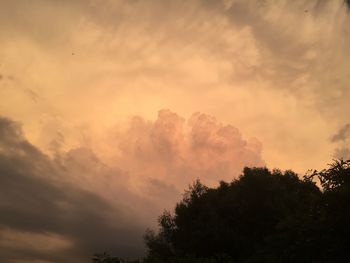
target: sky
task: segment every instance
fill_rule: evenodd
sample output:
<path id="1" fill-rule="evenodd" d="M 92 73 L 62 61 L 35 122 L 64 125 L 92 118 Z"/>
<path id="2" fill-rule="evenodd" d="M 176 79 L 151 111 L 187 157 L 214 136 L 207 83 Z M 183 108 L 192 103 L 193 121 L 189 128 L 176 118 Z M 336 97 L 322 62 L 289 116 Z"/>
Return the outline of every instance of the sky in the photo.
<path id="1" fill-rule="evenodd" d="M 244 166 L 266 166 L 270 168 L 291 169 L 303 175 L 310 169 L 322 169 L 334 158 L 350 158 L 350 133 L 348 77 L 350 73 L 350 12 L 346 1 L 306 0 L 191 0 L 187 1 L 175 0 L 45 0 L 19 1 L 1 0 L 0 8 L 0 261 L 18 263 L 87 262 L 95 252 L 108 251 L 112 254 L 128 258 L 143 257 L 145 250 L 142 237 L 146 229 L 156 227 L 158 215 L 165 209 L 171 210 L 190 184 L 197 179 L 210 186 L 216 186 L 220 180 L 230 181 L 238 177 Z"/>

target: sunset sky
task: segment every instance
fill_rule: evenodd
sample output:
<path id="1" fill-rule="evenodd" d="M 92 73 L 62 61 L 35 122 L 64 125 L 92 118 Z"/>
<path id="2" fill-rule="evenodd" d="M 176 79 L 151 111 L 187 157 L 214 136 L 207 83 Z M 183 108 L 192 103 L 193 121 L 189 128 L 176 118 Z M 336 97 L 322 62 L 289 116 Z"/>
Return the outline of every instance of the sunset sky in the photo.
<path id="1" fill-rule="evenodd" d="M 322 169 L 334 158 L 350 158 L 350 87 L 350 12 L 345 1 L 307 0 L 70 0 L 0 0 L 0 262 L 88 262 L 94 252 L 109 251 L 116 255 L 131 258 L 141 257 L 144 252 L 142 236 L 146 228 L 155 228 L 157 216 L 165 209 L 171 210 L 189 184 L 198 178 L 209 186 L 216 186 L 220 180 L 231 181 L 239 175 L 244 166 L 266 166 L 270 168 L 292 169 L 302 175 L 309 169 Z"/>

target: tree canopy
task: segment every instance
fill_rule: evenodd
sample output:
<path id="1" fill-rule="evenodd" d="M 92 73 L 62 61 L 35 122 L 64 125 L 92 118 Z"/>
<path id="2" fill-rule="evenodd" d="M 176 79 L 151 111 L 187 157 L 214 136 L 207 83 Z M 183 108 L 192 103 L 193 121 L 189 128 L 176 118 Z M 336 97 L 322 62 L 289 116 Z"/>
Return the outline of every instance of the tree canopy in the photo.
<path id="1" fill-rule="evenodd" d="M 194 182 L 184 194 L 182 199 L 176 206 L 173 213 L 166 211 L 159 217 L 159 228 L 157 232 L 147 230 L 145 236 L 145 243 L 148 249 L 148 253 L 142 262 L 149 263 L 200 263 L 253 263 L 324 262 L 350 262 L 350 193 L 350 161 L 336 160 L 328 168 L 321 171 L 313 171 L 302 177 L 291 171 L 269 170 L 265 168 L 245 168 L 241 176 L 231 182 L 221 182 L 217 188 L 210 188 L 204 185 L 198 180 Z M 124 262 L 115 257 L 114 261 L 94 261 L 97 262 Z"/>
<path id="2" fill-rule="evenodd" d="M 315 171 L 303 178 L 291 171 L 282 172 L 278 170 L 271 171 L 266 168 L 245 168 L 242 175 L 237 179 L 229 183 L 223 182 L 216 188 L 208 188 L 199 181 L 195 182 L 184 195 L 183 200 L 177 204 L 174 213 L 164 212 L 159 218 L 159 233 L 148 231 L 145 236 L 145 241 L 148 248 L 147 262 L 206 262 L 267 262 L 338 262 L 349 258 L 348 251 L 350 244 L 350 161 L 337 160 L 327 169 L 320 171 Z"/>

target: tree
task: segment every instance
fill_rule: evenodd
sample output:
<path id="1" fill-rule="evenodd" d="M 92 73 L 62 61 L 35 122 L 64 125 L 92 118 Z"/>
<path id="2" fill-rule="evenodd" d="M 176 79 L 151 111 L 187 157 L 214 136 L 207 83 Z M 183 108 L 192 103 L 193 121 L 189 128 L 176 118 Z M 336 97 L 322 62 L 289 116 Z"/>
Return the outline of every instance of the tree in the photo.
<path id="1" fill-rule="evenodd" d="M 350 262 L 350 161 L 334 160 L 327 169 L 312 172 L 301 178 L 295 173 L 291 171 L 269 170 L 265 168 L 245 168 L 242 175 L 237 179 L 229 183 L 223 182 L 216 188 L 208 188 L 198 180 L 194 182 L 184 194 L 183 199 L 177 204 L 173 213 L 166 211 L 158 218 L 159 228 L 157 233 L 148 229 L 145 235 L 145 242 L 148 249 L 148 253 L 143 262 L 148 263 L 303 263 L 327 263 Z M 117 258 L 111 258 L 105 254 L 101 254 L 93 262 L 124 262 Z"/>
<path id="2" fill-rule="evenodd" d="M 116 257 L 112 257 L 108 254 L 106 252 L 99 254 L 100 253 L 96 253 L 93 258 L 93 262 L 96 263 L 124 263 L 125 261 L 121 259 Z"/>
<path id="3" fill-rule="evenodd" d="M 159 224 L 160 228 L 158 234 L 146 235 L 146 244 L 149 250 L 148 259 L 155 260 L 150 262 L 158 262 L 154 259 L 164 262 L 171 262 L 176 258 L 191 257 L 211 258 L 217 261 L 223 258 L 227 261 L 242 262 L 247 260 L 262 250 L 267 240 L 278 232 L 278 228 L 290 219 L 311 210 L 314 202 L 321 193 L 314 183 L 309 180 L 300 180 L 296 174 L 290 171 L 283 173 L 278 170 L 270 171 L 265 168 L 245 168 L 242 176 L 230 183 L 221 182 L 219 187 L 215 189 L 206 187 L 198 181 L 186 192 L 182 201 L 176 205 L 174 216 L 167 212 L 160 217 Z"/>
<path id="4" fill-rule="evenodd" d="M 321 254 L 323 259 L 327 259 L 327 262 L 345 262 L 350 261 L 350 257 L 349 253 L 350 247 L 350 160 L 341 160 L 334 160 L 333 163 L 329 164 L 329 168 L 319 171 L 314 171 L 310 177 L 318 179 L 323 191 L 322 198 L 318 206 L 319 211 L 316 225 L 318 226 L 319 242 L 319 248 L 322 252 Z"/>

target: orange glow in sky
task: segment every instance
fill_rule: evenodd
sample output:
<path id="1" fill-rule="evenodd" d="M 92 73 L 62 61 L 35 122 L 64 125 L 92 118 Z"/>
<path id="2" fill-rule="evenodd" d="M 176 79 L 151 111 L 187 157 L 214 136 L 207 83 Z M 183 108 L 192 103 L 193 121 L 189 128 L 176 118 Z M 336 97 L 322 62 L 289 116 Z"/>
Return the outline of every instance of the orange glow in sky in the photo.
<path id="1" fill-rule="evenodd" d="M 294 1 L 216 0 L 167 1 L 159 0 L 142 1 L 134 0 L 18 1 L 3 0 L 0 4 L 0 149 L 3 174 L 10 174 L 21 180 L 34 180 L 30 190 L 56 202 L 46 207 L 53 214 L 89 204 L 89 210 L 80 211 L 75 217 L 92 215 L 102 203 L 110 212 L 92 218 L 105 222 L 103 231 L 123 236 L 121 229 L 132 229 L 128 236 L 131 247 L 115 244 L 110 249 L 127 255 L 142 253 L 141 235 L 146 227 L 154 226 L 156 217 L 164 208 L 171 209 L 187 185 L 197 178 L 210 185 L 215 185 L 221 180 L 229 181 L 238 176 L 244 166 L 267 166 L 271 168 L 292 169 L 303 175 L 308 169 L 320 169 L 334 157 L 350 157 L 349 106 L 350 43 L 349 14 L 344 1 Z M 90 249 L 105 249 L 92 241 L 97 234 L 81 234 L 90 226 L 77 226 L 72 218 L 63 218 L 42 228 L 36 225 L 13 225 L 4 219 L 0 223 L 0 250 L 10 251 L 0 254 L 0 261 L 11 259 L 12 251 L 33 252 L 32 257 L 15 258 L 16 262 L 58 262 L 51 255 L 61 255 L 60 262 L 79 262 Z M 27 242 L 28 238 L 52 244 L 40 253 Z M 21 216 L 34 221 L 51 222 L 55 219 L 26 214 L 19 207 Z M 10 169 L 6 162 L 12 159 L 18 170 Z M 75 231 L 55 227 L 62 222 Z M 112 236 L 103 244 L 107 250 L 113 241 Z M 50 191 L 39 192 L 46 183 Z M 17 194 L 12 203 L 22 202 Z M 21 170 L 30 170 L 30 175 L 22 174 Z M 65 195 L 59 191 L 63 188 L 68 190 Z"/>

